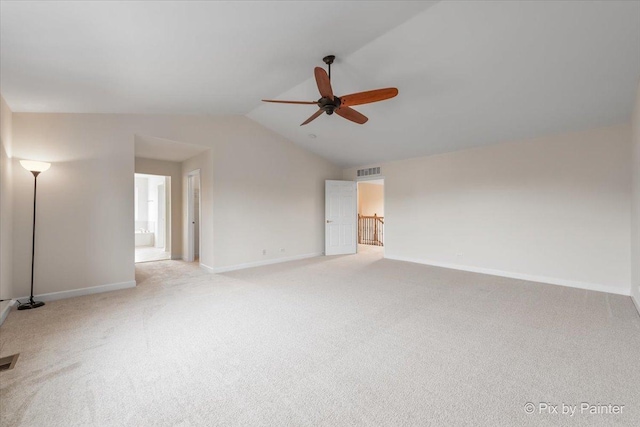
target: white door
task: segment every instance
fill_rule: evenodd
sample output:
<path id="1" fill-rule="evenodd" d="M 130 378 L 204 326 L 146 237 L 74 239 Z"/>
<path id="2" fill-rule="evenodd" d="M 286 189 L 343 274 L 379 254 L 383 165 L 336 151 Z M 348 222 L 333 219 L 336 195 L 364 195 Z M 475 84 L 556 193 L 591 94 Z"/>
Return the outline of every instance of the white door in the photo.
<path id="1" fill-rule="evenodd" d="M 325 185 L 325 255 L 351 254 L 355 254 L 357 247 L 357 202 L 356 183 L 352 181 L 348 181 L 326 180 Z"/>

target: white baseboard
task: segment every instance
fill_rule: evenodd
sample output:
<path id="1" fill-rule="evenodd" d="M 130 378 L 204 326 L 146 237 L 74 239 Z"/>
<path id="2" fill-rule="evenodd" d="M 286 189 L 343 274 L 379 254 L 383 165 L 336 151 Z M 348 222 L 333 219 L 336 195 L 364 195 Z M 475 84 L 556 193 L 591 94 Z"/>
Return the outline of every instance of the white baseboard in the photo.
<path id="1" fill-rule="evenodd" d="M 44 302 L 89 295 L 100 293 L 132 288 L 136 286 L 136 281 L 127 281 L 129 282 L 124 282 L 102 285 L 65 291 L 36 295 L 33 298 Z M 28 295 L 27 297 L 18 298 L 18 300 L 24 300 L 29 299 Z"/>
<path id="2" fill-rule="evenodd" d="M 184 260 L 182 256 L 180 255 L 173 256 L 172 254 L 171 259 L 172 260 L 176 260 L 180 261 Z"/>
<path id="3" fill-rule="evenodd" d="M 589 290 L 616 294 L 630 296 L 630 290 L 626 288 L 608 286 L 600 284 L 567 280 L 550 277 L 526 274 L 510 272 L 500 270 L 469 266 L 422 259 L 409 258 L 390 255 L 385 254 L 385 258 L 388 259 L 415 263 L 458 270 L 511 278 L 525 280 L 535 282 L 564 286 Z"/>
<path id="4" fill-rule="evenodd" d="M 637 298 L 632 295 L 631 298 L 637 310 L 639 315 L 640 315 L 640 302 Z"/>
<path id="5" fill-rule="evenodd" d="M 209 273 L 213 273 L 215 272 L 214 268 L 204 264 L 200 263 L 199 265 L 201 269 L 202 269 L 208 272 Z"/>
<path id="6" fill-rule="evenodd" d="M 0 302 L 0 325 L 3 325 L 2 324 L 8 315 L 11 310 L 11 307 L 15 304 L 15 300 L 6 300 L 8 301 L 4 301 Z"/>
<path id="7" fill-rule="evenodd" d="M 288 257 L 271 259 L 267 260 L 246 263 L 223 267 L 214 268 L 213 271 L 216 273 L 221 273 L 255 267 L 263 266 L 304 259 L 316 257 L 323 254 L 319 252 L 317 253 L 305 254 Z"/>

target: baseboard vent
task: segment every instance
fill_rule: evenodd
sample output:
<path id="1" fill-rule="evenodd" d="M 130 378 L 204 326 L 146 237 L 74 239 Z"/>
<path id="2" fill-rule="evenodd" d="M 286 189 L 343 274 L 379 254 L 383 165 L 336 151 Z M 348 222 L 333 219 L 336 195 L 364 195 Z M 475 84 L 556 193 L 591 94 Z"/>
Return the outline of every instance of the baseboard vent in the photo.
<path id="1" fill-rule="evenodd" d="M 19 353 L 13 355 L 0 358 L 0 371 L 4 371 L 13 369 L 14 368 L 19 356 Z"/>

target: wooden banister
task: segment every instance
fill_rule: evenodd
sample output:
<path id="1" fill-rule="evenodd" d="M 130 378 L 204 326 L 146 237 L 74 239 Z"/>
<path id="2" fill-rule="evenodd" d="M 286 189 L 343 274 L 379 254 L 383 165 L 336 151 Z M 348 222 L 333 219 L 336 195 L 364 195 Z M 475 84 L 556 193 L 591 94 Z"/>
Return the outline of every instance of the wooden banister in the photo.
<path id="1" fill-rule="evenodd" d="M 380 246 L 384 246 L 384 217 L 378 217 L 376 213 L 372 216 L 365 216 L 358 214 L 358 243 L 363 244 Z"/>

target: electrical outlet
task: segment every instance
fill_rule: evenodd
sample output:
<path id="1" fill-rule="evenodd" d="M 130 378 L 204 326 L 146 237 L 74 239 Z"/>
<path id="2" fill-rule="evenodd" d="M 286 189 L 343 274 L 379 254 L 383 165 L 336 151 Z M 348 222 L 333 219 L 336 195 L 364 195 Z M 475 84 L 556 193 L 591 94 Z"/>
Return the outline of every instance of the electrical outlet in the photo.
<path id="1" fill-rule="evenodd" d="M 281 248 L 280 251 L 282 253 L 286 252 L 285 251 L 285 248 Z"/>
<path id="2" fill-rule="evenodd" d="M 262 252 L 263 255 L 266 255 L 267 251 L 266 249 L 263 249 Z"/>

